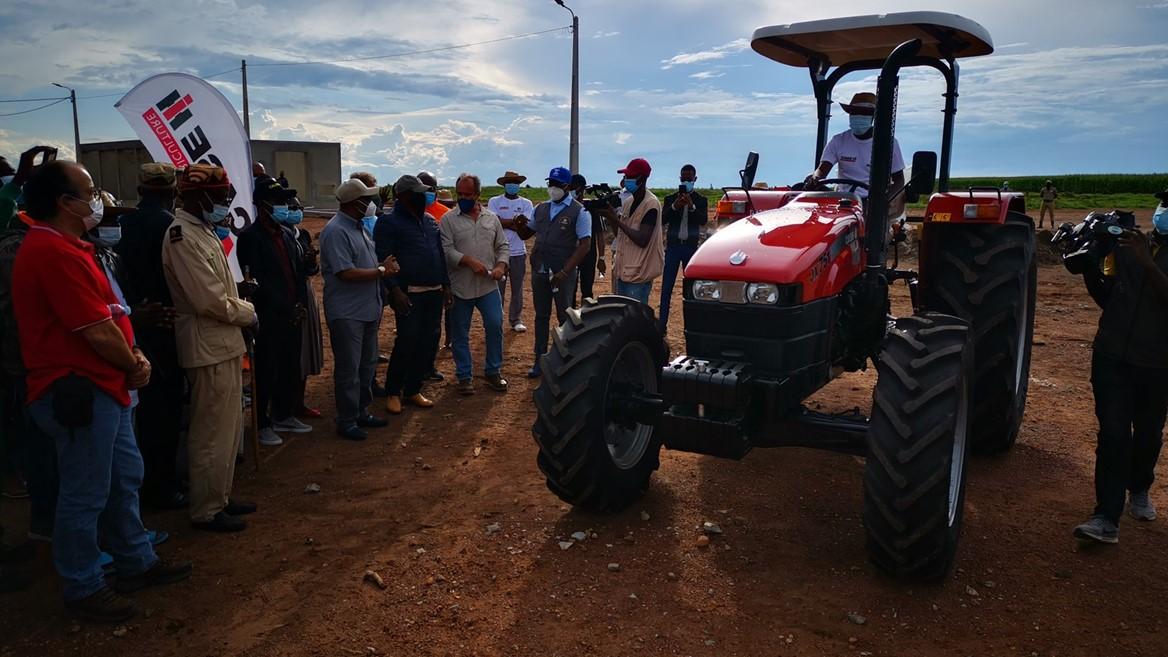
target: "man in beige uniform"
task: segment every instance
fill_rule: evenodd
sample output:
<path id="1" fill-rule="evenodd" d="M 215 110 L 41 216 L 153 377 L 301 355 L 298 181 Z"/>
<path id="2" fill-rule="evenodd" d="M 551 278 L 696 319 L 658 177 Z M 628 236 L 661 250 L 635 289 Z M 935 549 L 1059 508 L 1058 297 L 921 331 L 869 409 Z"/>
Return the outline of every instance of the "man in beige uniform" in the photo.
<path id="1" fill-rule="evenodd" d="M 1055 226 L 1055 203 L 1058 197 L 1058 190 L 1053 186 L 1053 181 L 1048 179 L 1040 191 L 1041 200 L 1039 229 L 1043 227 L 1046 216 L 1049 212 L 1051 227 L 1053 230 Z"/>
<path id="2" fill-rule="evenodd" d="M 163 270 L 178 314 L 175 327 L 179 363 L 187 372 L 191 387 L 191 418 L 188 436 L 190 517 L 194 528 L 223 532 L 244 530 L 246 523 L 238 516 L 255 511 L 255 505 L 229 500 L 242 426 L 242 357 L 246 350 L 241 329 L 255 325 L 258 319 L 252 304 L 241 299 L 227 261 L 222 241 L 229 233 L 229 183 L 224 169 L 206 165 L 192 165 L 181 176 L 178 183 L 181 205 L 162 245 Z"/>

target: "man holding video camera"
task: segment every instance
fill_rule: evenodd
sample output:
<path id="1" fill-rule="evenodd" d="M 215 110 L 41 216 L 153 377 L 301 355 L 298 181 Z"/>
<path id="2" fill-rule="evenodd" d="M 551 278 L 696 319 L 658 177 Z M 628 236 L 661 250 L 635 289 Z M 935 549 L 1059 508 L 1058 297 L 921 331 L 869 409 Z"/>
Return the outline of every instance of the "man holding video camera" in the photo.
<path id="1" fill-rule="evenodd" d="M 1149 494 L 1162 441 L 1162 434 L 1168 407 L 1168 297 L 1168 190 L 1157 195 L 1161 202 L 1153 218 L 1154 229 L 1148 237 L 1133 230 L 1124 231 L 1114 252 L 1106 257 L 1101 267 L 1091 267 L 1083 274 L 1090 295 L 1103 310 L 1093 347 L 1091 378 L 1099 427 L 1095 476 L 1096 506 L 1091 519 L 1073 529 L 1076 537 L 1083 540 L 1113 544 L 1118 542 L 1118 524 L 1126 502 L 1128 513 L 1137 520 L 1152 521 L 1157 515 Z"/>

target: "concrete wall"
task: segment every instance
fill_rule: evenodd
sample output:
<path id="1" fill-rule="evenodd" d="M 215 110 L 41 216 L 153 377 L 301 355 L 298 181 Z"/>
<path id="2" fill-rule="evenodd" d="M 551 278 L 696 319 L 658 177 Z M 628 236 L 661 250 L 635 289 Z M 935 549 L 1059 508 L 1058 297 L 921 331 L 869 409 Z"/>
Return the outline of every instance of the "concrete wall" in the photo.
<path id="1" fill-rule="evenodd" d="M 270 175 L 277 178 L 282 168 L 292 188 L 297 189 L 301 201 L 307 208 L 336 209 L 337 203 L 334 194 L 335 188 L 341 181 L 340 143 L 330 142 L 312 142 L 252 140 L 252 160 L 262 162 Z M 90 172 L 99 187 L 112 193 L 126 205 L 134 205 L 137 201 L 137 177 L 140 164 L 154 160 L 138 140 L 81 144 L 81 161 Z"/>

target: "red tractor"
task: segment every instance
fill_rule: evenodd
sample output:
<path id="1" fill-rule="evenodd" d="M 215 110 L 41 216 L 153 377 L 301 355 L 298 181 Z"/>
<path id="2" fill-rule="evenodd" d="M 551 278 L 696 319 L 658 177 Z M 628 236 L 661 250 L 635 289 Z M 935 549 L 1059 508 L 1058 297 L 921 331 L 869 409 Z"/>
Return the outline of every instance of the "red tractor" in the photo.
<path id="1" fill-rule="evenodd" d="M 651 308 L 619 295 L 588 299 L 556 333 L 534 399 L 539 413 L 532 430 L 548 487 L 562 499 L 584 510 L 619 511 L 646 493 L 662 447 L 740 460 L 754 447 L 793 446 L 816 447 L 865 456 L 863 517 L 868 555 L 880 568 L 900 578 L 935 579 L 946 575 L 953 560 L 961 528 L 968 452 L 995 453 L 1008 449 L 1016 439 L 1025 406 L 1034 315 L 1036 276 L 1034 231 L 1021 194 L 979 189 L 949 191 L 949 168 L 957 97 L 958 59 L 992 53 L 991 37 L 979 23 L 949 13 L 911 12 L 763 27 L 753 32 L 752 49 L 772 60 L 809 69 L 818 106 L 817 164 L 827 138 L 833 88 L 842 77 L 855 71 L 880 70 L 869 180 L 831 180 L 839 191 L 767 191 L 766 210 L 755 206 L 749 184 L 756 156 L 748 164 L 740 194 L 748 212 L 703 243 L 684 272 L 685 354 L 669 360 Z M 904 192 L 910 200 L 931 194 L 921 230 L 919 273 L 889 266 L 889 209 L 899 70 L 912 65 L 939 70 L 946 82 L 939 178 L 935 153 L 917 152 Z M 870 416 L 821 414 L 808 410 L 802 402 L 842 373 L 864 369 L 870 360 L 878 374 Z M 892 318 L 888 287 L 898 280 L 908 283 L 914 308 L 911 316 Z M 860 186 L 871 190 L 865 203 L 853 191 Z"/>

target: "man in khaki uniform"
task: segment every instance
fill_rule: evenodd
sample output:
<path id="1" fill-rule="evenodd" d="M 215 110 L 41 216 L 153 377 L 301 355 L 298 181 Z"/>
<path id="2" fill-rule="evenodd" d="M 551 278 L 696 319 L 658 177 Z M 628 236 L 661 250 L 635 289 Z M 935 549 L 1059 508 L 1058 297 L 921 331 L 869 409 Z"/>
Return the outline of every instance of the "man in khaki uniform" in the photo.
<path id="1" fill-rule="evenodd" d="M 191 418 L 188 436 L 190 518 L 194 528 L 216 531 L 241 531 L 247 524 L 238 516 L 255 511 L 255 505 L 229 500 L 242 426 L 242 357 L 246 350 L 241 329 L 258 323 L 253 305 L 241 299 L 227 261 L 222 241 L 229 233 L 229 183 L 224 169 L 207 165 L 191 165 L 177 181 L 181 205 L 162 245 L 163 268 L 177 314 L 175 329 L 179 363 L 186 369 L 191 388 Z"/>
<path id="2" fill-rule="evenodd" d="M 1043 227 L 1046 216 L 1049 212 L 1051 228 L 1053 230 L 1055 226 L 1055 203 L 1058 197 L 1058 193 L 1057 188 L 1053 185 L 1053 181 L 1048 179 L 1040 191 L 1041 200 L 1039 229 Z"/>

